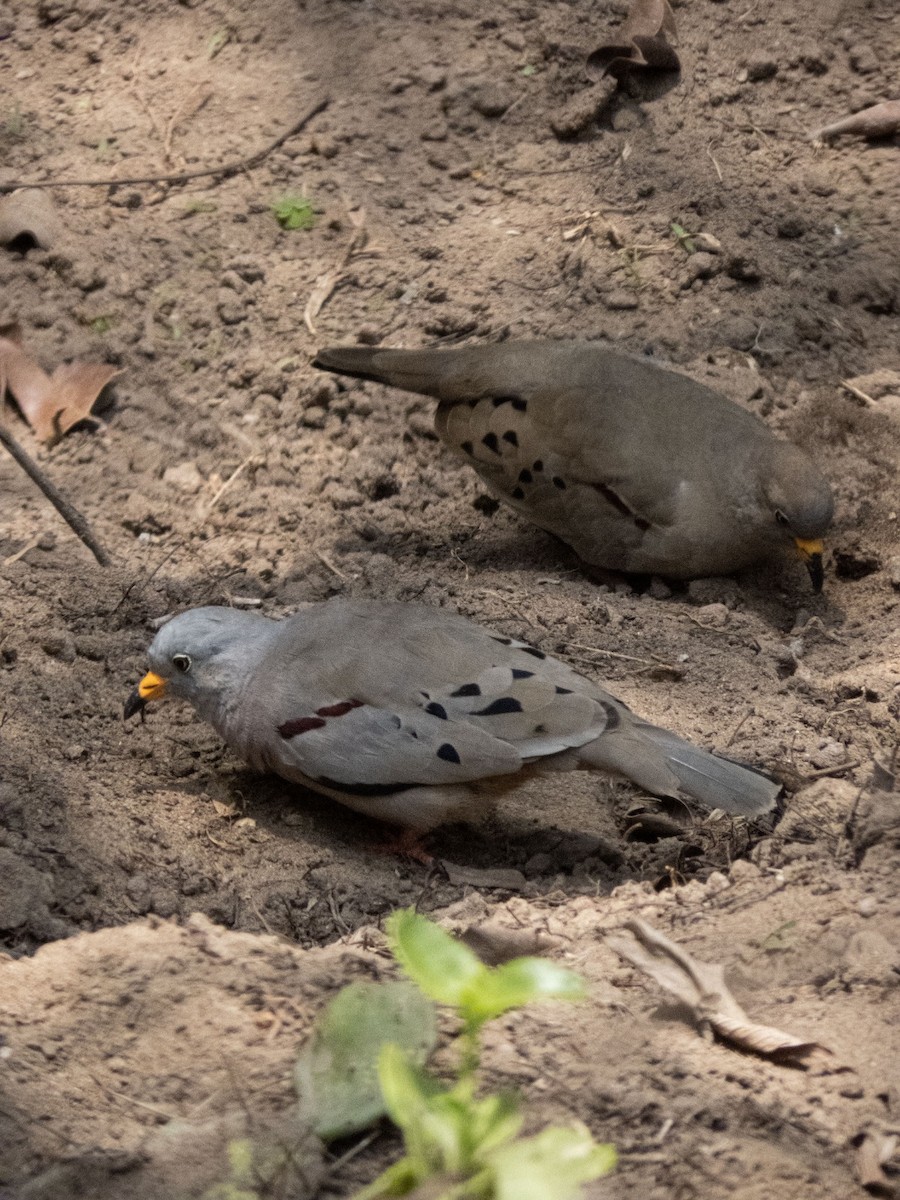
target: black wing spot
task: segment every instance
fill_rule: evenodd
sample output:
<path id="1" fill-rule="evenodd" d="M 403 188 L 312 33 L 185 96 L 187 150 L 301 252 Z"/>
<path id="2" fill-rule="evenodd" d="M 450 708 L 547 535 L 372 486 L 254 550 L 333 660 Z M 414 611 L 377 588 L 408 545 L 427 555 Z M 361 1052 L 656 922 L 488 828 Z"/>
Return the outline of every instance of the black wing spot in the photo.
<path id="1" fill-rule="evenodd" d="M 474 456 L 474 450 L 473 443 L 467 440 L 461 443 L 461 448 L 463 452 L 469 456 Z"/>
<path id="2" fill-rule="evenodd" d="M 555 487 L 560 490 L 565 490 L 567 486 L 565 482 L 561 477 L 557 476 L 552 476 L 552 482 Z"/>
<path id="3" fill-rule="evenodd" d="M 517 433 L 513 430 L 508 430 L 502 434 L 504 442 L 505 441 L 514 447 L 518 447 L 518 440 Z"/>
<path id="4" fill-rule="evenodd" d="M 512 639 L 500 636 L 490 635 L 492 639 L 502 645 L 508 646 L 512 644 Z"/>
<path id="5" fill-rule="evenodd" d="M 514 697 L 505 696 L 501 697 L 494 701 L 484 709 L 472 714 L 474 716 L 491 716 L 522 712 L 523 710 L 522 704 Z"/>
<path id="6" fill-rule="evenodd" d="M 557 685 L 555 689 L 556 694 L 561 695 L 572 694 L 572 689 L 568 689 Z"/>
<path id="7" fill-rule="evenodd" d="M 533 474 L 526 468 L 521 470 L 518 477 L 519 482 L 522 483 L 529 484 L 533 482 Z"/>
<path id="8" fill-rule="evenodd" d="M 401 782 L 385 784 L 351 783 L 335 781 L 328 777 L 320 776 L 317 780 L 322 786 L 327 787 L 339 793 L 364 797 L 378 797 L 392 795 L 419 786 L 418 784 Z"/>
<path id="9" fill-rule="evenodd" d="M 482 695 L 480 686 L 476 683 L 470 683 L 461 686 L 450 694 L 452 698 L 460 697 L 477 696 Z"/>
<path id="10" fill-rule="evenodd" d="M 521 648 L 523 652 L 531 655 L 540 660 L 546 659 L 547 655 L 538 649 L 528 646 L 522 646 Z"/>
<path id="11" fill-rule="evenodd" d="M 536 460 L 532 465 L 532 470 L 536 472 L 540 472 L 544 470 L 544 465 L 542 460 Z"/>
<path id="12" fill-rule="evenodd" d="M 481 439 L 483 444 L 489 449 L 496 454 L 500 454 L 499 442 L 496 433 L 490 431 Z"/>
<path id="13" fill-rule="evenodd" d="M 424 708 L 426 712 L 442 720 L 447 720 L 447 713 L 443 706 L 436 702 L 432 702 Z"/>
<path id="14" fill-rule="evenodd" d="M 513 499 L 521 500 L 525 498 L 525 494 L 523 489 L 517 485 L 510 494 Z"/>
<path id="15" fill-rule="evenodd" d="M 461 760 L 458 752 L 454 746 L 450 743 L 445 743 L 440 746 L 436 752 L 437 757 L 445 761 L 456 764 L 460 764 Z"/>
<path id="16" fill-rule="evenodd" d="M 533 727 L 533 734 L 542 734 L 546 733 L 546 726 L 543 724 L 539 724 Z"/>
<path id="17" fill-rule="evenodd" d="M 646 532 L 651 526 L 651 522 L 636 514 L 618 494 L 607 484 L 600 482 L 593 485 L 596 491 L 613 507 L 624 516 L 630 517 L 638 529 Z"/>
<path id="18" fill-rule="evenodd" d="M 519 668 L 512 668 L 512 677 L 515 679 L 524 679 L 534 677 L 534 672 Z"/>
<path id="19" fill-rule="evenodd" d="M 524 398 L 517 396 L 513 396 L 511 399 L 512 407 L 517 411 L 523 412 L 527 411 L 527 402 Z"/>

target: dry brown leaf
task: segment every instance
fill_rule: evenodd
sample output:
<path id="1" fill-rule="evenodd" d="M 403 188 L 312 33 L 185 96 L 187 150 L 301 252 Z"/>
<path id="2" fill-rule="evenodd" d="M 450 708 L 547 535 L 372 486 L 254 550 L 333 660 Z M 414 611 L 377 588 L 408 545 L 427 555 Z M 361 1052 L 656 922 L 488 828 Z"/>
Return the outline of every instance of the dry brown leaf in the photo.
<path id="1" fill-rule="evenodd" d="M 612 949 L 650 977 L 692 1012 L 696 1018 L 720 1036 L 744 1049 L 776 1059 L 795 1061 L 822 1047 L 816 1042 L 802 1040 L 776 1029 L 752 1021 L 733 997 L 724 981 L 724 968 L 719 964 L 701 963 L 667 937 L 639 918 L 633 918 L 619 931 L 610 935 L 607 940 Z"/>
<path id="2" fill-rule="evenodd" d="M 7 392 L 14 398 L 19 409 L 39 439 L 51 445 L 78 422 L 88 417 L 103 387 L 122 372 L 108 364 L 74 362 L 58 366 L 51 377 L 22 349 L 22 329 L 16 324 L 0 327 L 0 403 Z"/>
<path id="3" fill-rule="evenodd" d="M 679 71 L 680 60 L 671 43 L 677 43 L 675 18 L 667 0 L 633 0 L 626 20 L 616 33 L 615 40 L 603 44 L 590 54 L 587 61 L 588 72 L 597 77 L 610 74 L 618 78 L 635 69 L 650 69 L 662 71 Z"/>
<path id="4" fill-rule="evenodd" d="M 440 862 L 447 875 L 448 880 L 454 885 L 473 886 L 487 888 L 501 888 L 505 890 L 516 891 L 522 890 L 526 885 L 525 875 L 513 868 L 477 868 L 455 864 L 442 858 Z"/>
<path id="5" fill-rule="evenodd" d="M 355 256 L 364 252 L 368 242 L 368 234 L 365 227 L 366 209 L 350 210 L 348 216 L 355 231 L 345 251 L 337 265 L 317 278 L 304 310 L 304 323 L 313 336 L 317 335 L 315 320 L 324 305 L 342 279 L 349 264 Z"/>
<path id="6" fill-rule="evenodd" d="M 828 141 L 842 135 L 856 135 L 872 140 L 890 137 L 900 132 L 900 100 L 892 100 L 876 104 L 819 129 L 811 135 L 812 141 Z"/>
<path id="7" fill-rule="evenodd" d="M 547 954 L 560 945 L 560 941 L 541 929 L 531 928 L 511 928 L 494 921 L 488 921 L 467 927 L 460 935 L 460 940 L 470 947 L 487 966 L 496 966 L 518 957 Z"/>
<path id="8" fill-rule="evenodd" d="M 32 244 L 44 249 L 50 248 L 58 239 L 61 229 L 61 223 L 54 204 L 46 190 L 35 188 L 22 188 L 0 198 L 0 245 L 17 245 Z"/>
<path id="9" fill-rule="evenodd" d="M 857 1173 L 861 1186 L 871 1194 L 890 1198 L 896 1196 L 897 1192 L 896 1186 L 883 1169 L 883 1165 L 891 1159 L 897 1147 L 897 1137 L 895 1133 L 889 1133 L 879 1130 L 869 1130 L 861 1135 L 859 1141 L 855 1140 Z"/>

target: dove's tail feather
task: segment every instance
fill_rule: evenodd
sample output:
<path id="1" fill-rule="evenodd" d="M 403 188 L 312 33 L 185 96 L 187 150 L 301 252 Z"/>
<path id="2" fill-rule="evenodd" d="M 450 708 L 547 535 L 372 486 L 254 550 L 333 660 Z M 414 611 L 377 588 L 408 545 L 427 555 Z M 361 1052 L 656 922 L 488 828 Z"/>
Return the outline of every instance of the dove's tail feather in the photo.
<path id="1" fill-rule="evenodd" d="M 361 346 L 340 346 L 320 350 L 313 361 L 315 367 L 358 378 L 376 381 L 405 391 L 428 395 L 451 403 L 492 394 L 501 394 L 533 384 L 542 364 L 552 361 L 554 351 L 541 343 L 507 343 L 432 349 L 386 349 Z"/>
<path id="2" fill-rule="evenodd" d="M 687 795 L 710 808 L 719 808 L 730 813 L 746 816 L 760 815 L 772 809 L 781 789 L 780 785 L 761 773 L 695 746 L 667 730 L 638 721 L 603 734 L 580 751 L 582 763 L 621 774 L 652 793 L 667 796 Z"/>
<path id="3" fill-rule="evenodd" d="M 316 367 L 353 377 L 380 382 L 406 391 L 437 395 L 445 370 L 445 364 L 452 361 L 438 352 L 426 350 L 395 350 L 358 346 L 340 346 L 320 350 L 312 363 Z"/>

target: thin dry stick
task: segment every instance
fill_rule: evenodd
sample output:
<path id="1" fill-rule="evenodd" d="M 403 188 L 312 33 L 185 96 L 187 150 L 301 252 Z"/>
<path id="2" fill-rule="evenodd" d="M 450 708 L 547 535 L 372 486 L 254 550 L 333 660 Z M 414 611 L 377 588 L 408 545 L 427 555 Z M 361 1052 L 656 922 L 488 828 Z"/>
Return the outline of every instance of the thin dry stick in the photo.
<path id="1" fill-rule="evenodd" d="M 575 649 L 617 659 L 634 662 L 648 666 L 665 665 L 663 660 L 656 657 L 648 659 L 635 656 L 602 648 L 588 646 L 572 642 L 567 642 L 568 646 Z"/>
<path id="2" fill-rule="evenodd" d="M 302 130 L 312 119 L 330 105 L 330 96 L 324 96 L 292 126 L 273 141 L 251 155 L 219 166 L 167 174 L 159 174 L 140 177 L 66 180 L 51 179 L 43 181 L 16 181 L 9 183 L 0 183 L 0 194 L 22 188 L 36 188 L 90 186 L 107 186 L 170 182 L 179 183 L 202 177 L 221 176 L 230 176 L 257 164 Z"/>
<path id="3" fill-rule="evenodd" d="M 43 493 L 79 538 L 90 550 L 99 564 L 105 567 L 110 565 L 110 557 L 94 536 L 85 518 L 70 503 L 46 476 L 5 427 L 0 422 L 0 442 Z"/>
<path id="4" fill-rule="evenodd" d="M 848 760 L 832 767 L 823 768 L 804 774 L 802 778 L 804 783 L 818 779 L 838 774 L 844 771 L 857 768 L 861 765 L 861 759 L 857 758 Z"/>

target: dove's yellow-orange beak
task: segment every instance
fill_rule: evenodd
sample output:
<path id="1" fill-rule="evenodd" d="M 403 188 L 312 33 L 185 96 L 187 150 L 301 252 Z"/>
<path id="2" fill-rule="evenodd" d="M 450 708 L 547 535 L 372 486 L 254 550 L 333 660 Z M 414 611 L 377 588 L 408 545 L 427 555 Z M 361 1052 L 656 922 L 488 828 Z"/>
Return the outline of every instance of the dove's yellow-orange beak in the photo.
<path id="1" fill-rule="evenodd" d="M 125 705 L 124 716 L 126 720 L 142 711 L 149 702 L 160 699 L 166 694 L 167 680 L 149 671 L 143 678 L 128 698 Z"/>
<path id="2" fill-rule="evenodd" d="M 824 543 L 819 539 L 808 539 L 796 538 L 795 542 L 801 557 L 805 562 L 813 585 L 813 589 L 816 593 L 821 592 L 824 581 L 824 569 L 823 565 Z"/>

